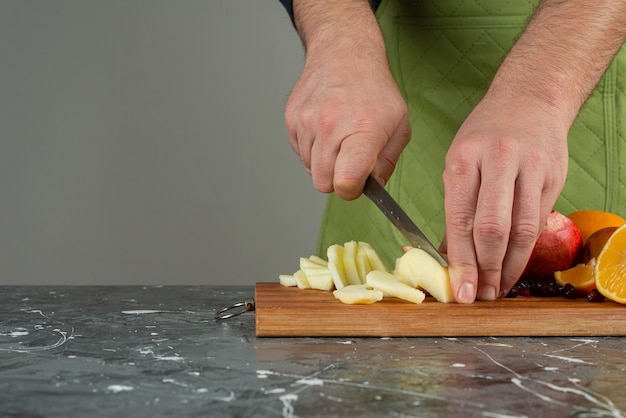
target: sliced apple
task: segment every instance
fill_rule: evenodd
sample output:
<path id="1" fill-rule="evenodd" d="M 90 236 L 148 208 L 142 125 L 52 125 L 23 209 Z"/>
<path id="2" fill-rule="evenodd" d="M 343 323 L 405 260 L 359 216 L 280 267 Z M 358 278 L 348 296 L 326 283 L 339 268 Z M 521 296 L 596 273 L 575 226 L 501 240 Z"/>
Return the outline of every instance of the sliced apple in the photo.
<path id="1" fill-rule="evenodd" d="M 358 242 L 359 252 L 365 252 L 367 256 L 371 269 L 371 270 L 375 270 L 388 271 L 378 254 L 373 247 L 369 243 L 365 242 Z"/>
<path id="2" fill-rule="evenodd" d="M 313 261 L 309 258 L 300 258 L 300 269 L 304 274 L 309 284 L 309 287 L 313 289 L 324 290 L 332 290 L 334 287 L 334 283 L 328 267 L 327 266 L 323 266 Z"/>
<path id="3" fill-rule="evenodd" d="M 373 270 L 370 264 L 369 259 L 365 250 L 361 245 L 361 243 L 357 243 L 356 254 L 356 264 L 357 270 L 359 277 L 360 282 L 363 283 L 365 282 L 365 278 L 368 273 Z"/>
<path id="4" fill-rule="evenodd" d="M 309 289 L 310 285 L 308 280 L 306 276 L 302 270 L 298 270 L 292 275 L 295 277 L 296 281 L 296 286 L 301 289 Z"/>
<path id="5" fill-rule="evenodd" d="M 310 259 L 311 258 L 301 257 L 299 261 L 299 267 L 308 277 L 309 273 L 313 273 L 317 271 L 328 271 L 328 265 L 322 265 Z"/>
<path id="6" fill-rule="evenodd" d="M 282 285 L 286 287 L 293 287 L 297 286 L 297 282 L 295 277 L 294 276 L 294 275 L 285 274 L 281 274 L 280 276 L 279 274 L 279 283 Z"/>
<path id="7" fill-rule="evenodd" d="M 336 244 L 328 247 L 327 251 L 328 265 L 329 270 L 336 289 L 340 289 L 348 285 L 348 280 L 347 280 L 343 261 L 344 255 L 344 248 L 340 245 Z"/>
<path id="8" fill-rule="evenodd" d="M 348 304 L 371 304 L 379 301 L 383 299 L 383 293 L 380 291 L 366 284 L 360 285 L 349 285 L 333 292 L 334 296 L 343 303 Z"/>
<path id="9" fill-rule="evenodd" d="M 357 241 L 350 241 L 345 243 L 344 244 L 344 248 L 343 261 L 345 272 L 346 277 L 348 284 L 353 285 L 363 284 L 358 271 L 356 263 L 357 247 Z"/>
<path id="10" fill-rule="evenodd" d="M 329 291 L 334 289 L 334 283 L 331 276 L 329 271 L 327 270 L 324 272 L 319 272 L 319 274 L 307 276 L 307 279 L 311 288 L 313 289 Z"/>
<path id="11" fill-rule="evenodd" d="M 400 281 L 396 275 L 383 271 L 377 270 L 369 272 L 366 278 L 366 283 L 373 288 L 379 290 L 385 294 L 418 304 L 422 303 L 425 298 L 425 293 L 416 288 L 410 286 Z"/>
<path id="12" fill-rule="evenodd" d="M 423 250 L 418 248 L 411 248 L 406 253 L 401 256 L 396 265 L 396 274 L 402 282 L 410 286 L 421 288 L 427 292 L 439 302 L 448 303 L 455 301 L 451 289 L 448 268 L 440 265 L 439 262 Z"/>
<path id="13" fill-rule="evenodd" d="M 309 257 L 310 260 L 319 264 L 323 266 L 328 266 L 328 261 L 327 261 L 320 257 L 316 255 L 313 255 Z"/>
<path id="14" fill-rule="evenodd" d="M 399 280 L 408 285 L 416 288 L 418 287 L 417 274 L 413 270 L 415 266 L 418 270 L 422 267 L 418 266 L 416 267 L 412 256 L 408 255 L 410 251 L 409 249 L 400 257 L 396 259 L 396 264 L 394 273 L 399 279 Z"/>

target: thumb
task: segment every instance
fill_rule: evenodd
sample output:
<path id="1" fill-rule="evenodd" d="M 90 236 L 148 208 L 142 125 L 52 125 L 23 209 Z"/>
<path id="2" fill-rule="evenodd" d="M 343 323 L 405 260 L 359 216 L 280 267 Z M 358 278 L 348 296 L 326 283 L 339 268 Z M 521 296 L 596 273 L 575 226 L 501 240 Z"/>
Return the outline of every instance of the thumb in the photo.
<path id="1" fill-rule="evenodd" d="M 372 141 L 364 135 L 355 134 L 342 141 L 341 147 L 337 156 L 335 164 L 333 185 L 335 193 L 341 198 L 347 200 L 352 200 L 358 198 L 362 193 L 366 179 L 373 170 L 380 151 L 375 145 L 376 141 Z"/>

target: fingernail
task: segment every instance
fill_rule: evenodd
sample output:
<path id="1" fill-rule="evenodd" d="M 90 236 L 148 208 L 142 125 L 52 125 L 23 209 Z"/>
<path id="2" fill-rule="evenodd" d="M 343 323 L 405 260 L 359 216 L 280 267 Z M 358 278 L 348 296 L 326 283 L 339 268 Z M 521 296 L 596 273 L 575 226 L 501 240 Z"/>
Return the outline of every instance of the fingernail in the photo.
<path id="1" fill-rule="evenodd" d="M 475 300 L 476 294 L 475 287 L 473 283 L 466 282 L 461 285 L 458 292 L 458 301 L 461 303 L 471 303 Z"/>
<path id="2" fill-rule="evenodd" d="M 487 301 L 491 301 L 496 299 L 496 290 L 494 286 L 487 285 L 485 286 L 480 286 L 479 291 L 478 289 L 477 299 Z"/>

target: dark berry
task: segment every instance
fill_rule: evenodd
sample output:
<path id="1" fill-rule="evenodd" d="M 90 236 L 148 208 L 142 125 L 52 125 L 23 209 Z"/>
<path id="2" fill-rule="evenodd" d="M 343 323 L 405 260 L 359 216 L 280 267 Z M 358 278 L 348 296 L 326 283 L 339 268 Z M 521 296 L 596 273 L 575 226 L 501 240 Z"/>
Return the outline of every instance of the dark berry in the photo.
<path id="1" fill-rule="evenodd" d="M 596 289 L 594 289 L 588 293 L 586 297 L 588 301 L 593 302 L 600 302 L 604 300 L 606 298 Z"/>
<path id="2" fill-rule="evenodd" d="M 547 297 L 551 297 L 560 296 L 562 293 L 562 287 L 555 281 L 550 282 L 540 282 L 534 283 L 531 289 L 532 293 L 536 296 Z"/>
<path id="3" fill-rule="evenodd" d="M 563 296 L 568 299 L 573 299 L 577 298 L 578 294 L 577 290 L 576 289 L 572 284 L 568 283 L 563 286 Z"/>
<path id="4" fill-rule="evenodd" d="M 519 292 L 519 288 L 515 286 L 513 287 L 512 287 L 506 295 L 506 298 L 515 298 L 520 294 Z"/>
<path id="5" fill-rule="evenodd" d="M 531 285 L 532 284 L 527 281 L 518 281 L 514 287 L 517 289 L 517 295 L 520 296 L 531 296 Z"/>

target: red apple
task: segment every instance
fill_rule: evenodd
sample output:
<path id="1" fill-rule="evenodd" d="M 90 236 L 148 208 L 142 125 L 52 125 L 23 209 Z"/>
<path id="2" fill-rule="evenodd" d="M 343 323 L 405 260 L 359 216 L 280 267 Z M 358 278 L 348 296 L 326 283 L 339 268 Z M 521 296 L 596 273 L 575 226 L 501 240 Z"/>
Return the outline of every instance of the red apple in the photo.
<path id="1" fill-rule="evenodd" d="M 568 269 L 576 262 L 583 247 L 583 241 L 581 232 L 574 222 L 562 214 L 557 211 L 552 211 L 548 217 L 546 226 L 539 236 L 530 257 L 526 267 L 520 279 L 524 281 L 550 281 L 554 280 L 554 272 Z"/>

